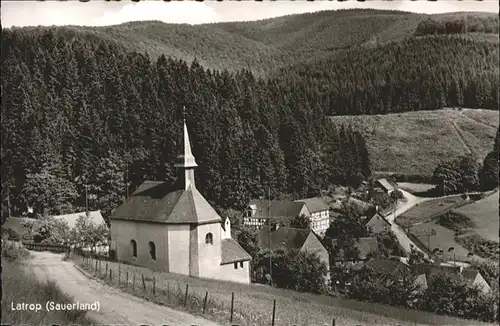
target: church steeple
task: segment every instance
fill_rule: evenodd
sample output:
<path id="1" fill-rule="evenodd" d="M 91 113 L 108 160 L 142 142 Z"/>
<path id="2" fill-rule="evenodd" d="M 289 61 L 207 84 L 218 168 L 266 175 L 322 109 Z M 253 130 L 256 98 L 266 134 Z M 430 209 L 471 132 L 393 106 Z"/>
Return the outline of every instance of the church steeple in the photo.
<path id="1" fill-rule="evenodd" d="M 198 166 L 192 153 L 189 136 L 185 119 L 185 108 L 183 108 L 183 137 L 182 141 L 183 143 L 182 147 L 183 152 L 178 155 L 176 162 L 174 166 L 179 169 L 179 177 L 182 186 L 183 183 L 184 190 L 188 190 L 189 186 L 195 187 L 195 182 L 194 169 Z"/>

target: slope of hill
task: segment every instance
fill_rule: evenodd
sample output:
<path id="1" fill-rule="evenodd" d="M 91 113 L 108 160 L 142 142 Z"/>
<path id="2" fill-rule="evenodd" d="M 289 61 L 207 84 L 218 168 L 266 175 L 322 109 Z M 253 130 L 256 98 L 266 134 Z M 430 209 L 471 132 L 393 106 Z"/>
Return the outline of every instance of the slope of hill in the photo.
<path id="1" fill-rule="evenodd" d="M 485 126 L 480 123 L 463 116 L 466 115 L 475 115 L 474 110 L 461 111 L 449 109 L 432 111 L 421 111 L 408 113 L 365 116 L 337 116 L 331 117 L 335 124 L 350 124 L 365 135 L 373 171 L 393 172 L 411 174 L 431 175 L 439 162 L 473 151 L 481 161 L 492 148 L 499 123 L 498 111 L 481 110 L 481 117 L 487 119 L 493 127 Z"/>
<path id="2" fill-rule="evenodd" d="M 499 236 L 498 232 L 499 228 L 499 218 L 498 220 L 499 212 L 499 193 L 498 191 L 493 194 L 483 199 L 457 209 L 455 211 L 468 217 L 475 225 L 473 231 L 477 232 L 482 237 L 490 241 L 499 243 Z"/>
<path id="3" fill-rule="evenodd" d="M 147 52 L 154 59 L 162 54 L 191 62 L 195 57 L 205 68 L 237 70 L 244 68 L 260 75 L 267 75 L 271 70 L 293 63 L 331 57 L 346 49 L 361 46 L 374 46 L 405 39 L 413 36 L 419 24 L 432 16 L 398 11 L 382 11 L 366 9 L 326 11 L 280 17 L 258 21 L 208 24 L 201 25 L 169 24 L 157 21 L 133 22 L 107 27 L 87 27 L 79 26 L 49 27 L 61 34 L 101 41 L 112 42 L 121 46 L 130 51 Z M 485 13 L 473 13 L 475 21 L 491 23 L 493 15 Z M 462 21 L 465 16 L 457 16 Z M 475 30 L 484 32 L 484 28 Z M 451 16 L 446 16 L 449 21 Z M 498 27 L 498 16 L 496 22 Z"/>

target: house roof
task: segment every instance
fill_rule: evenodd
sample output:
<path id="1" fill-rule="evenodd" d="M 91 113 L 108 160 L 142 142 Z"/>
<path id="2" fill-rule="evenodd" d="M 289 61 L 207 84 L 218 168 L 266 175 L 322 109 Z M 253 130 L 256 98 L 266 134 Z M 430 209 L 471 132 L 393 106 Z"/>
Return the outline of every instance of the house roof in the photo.
<path id="1" fill-rule="evenodd" d="M 397 260 L 372 258 L 373 259 L 368 260 L 365 265 L 370 268 L 377 273 L 385 274 L 389 274 L 395 276 L 400 276 L 403 272 L 408 270 L 407 266 L 401 262 Z"/>
<path id="2" fill-rule="evenodd" d="M 372 218 L 367 219 L 367 225 L 371 221 L 375 219 L 379 219 L 386 223 L 387 225 L 391 225 L 389 221 L 387 221 L 387 219 L 380 213 L 376 213 L 376 214 L 371 217 Z"/>
<path id="3" fill-rule="evenodd" d="M 378 242 L 376 237 L 364 237 L 356 240 L 356 246 L 359 251 L 359 259 L 366 259 L 368 255 L 370 253 L 378 251 Z M 338 262 L 344 259 L 340 253 L 335 258 Z M 337 241 L 338 240 L 334 239 L 332 241 L 332 245 L 335 246 Z"/>
<path id="4" fill-rule="evenodd" d="M 464 278 L 469 280 L 471 281 L 475 280 L 478 274 L 480 274 L 479 270 L 471 268 L 464 268 L 461 273 L 461 274 Z"/>
<path id="5" fill-rule="evenodd" d="M 10 229 L 14 230 L 19 233 L 29 232 L 37 219 L 32 218 L 16 217 L 11 217 L 6 219 L 2 225 L 2 229 Z"/>
<path id="6" fill-rule="evenodd" d="M 302 229 L 286 227 L 280 227 L 275 231 L 270 231 L 270 226 L 263 226 L 258 234 L 258 242 L 262 248 L 266 248 L 275 249 L 280 247 L 288 249 L 301 249 L 309 235 L 313 232 L 308 229 Z"/>
<path id="7" fill-rule="evenodd" d="M 377 181 L 386 191 L 390 191 L 395 189 L 395 185 L 387 180 L 388 179 L 378 179 Z"/>
<path id="8" fill-rule="evenodd" d="M 201 194 L 195 187 L 189 186 L 187 190 L 181 190 L 170 192 L 169 186 L 165 182 L 145 181 L 125 202 L 114 211 L 111 217 L 112 220 L 128 220 L 149 222 L 171 224 L 199 224 L 215 222 L 220 222 L 221 218 Z"/>
<path id="9" fill-rule="evenodd" d="M 297 200 L 294 202 L 304 203 L 307 207 L 310 213 L 314 213 L 322 211 L 329 210 L 329 207 L 322 198 L 314 197 L 316 198 L 310 198 Z"/>
<path id="10" fill-rule="evenodd" d="M 221 244 L 222 264 L 227 264 L 242 261 L 248 261 L 252 259 L 252 258 L 234 239 L 225 239 L 221 240 Z"/>
<path id="11" fill-rule="evenodd" d="M 288 200 L 274 200 L 270 201 L 264 200 L 251 200 L 249 205 L 255 205 L 256 207 L 255 218 L 280 217 L 290 217 L 292 218 L 299 215 L 305 203 L 301 202 L 295 202 Z"/>
<path id="12" fill-rule="evenodd" d="M 68 224 L 68 225 L 71 229 L 75 227 L 78 219 L 83 216 L 83 217 L 87 217 L 86 212 L 81 212 L 77 213 L 60 215 L 53 216 L 54 219 L 65 220 Z M 89 214 L 89 220 L 93 222 L 94 224 L 98 225 L 102 224 L 106 225 L 102 215 L 100 211 L 90 211 Z"/>

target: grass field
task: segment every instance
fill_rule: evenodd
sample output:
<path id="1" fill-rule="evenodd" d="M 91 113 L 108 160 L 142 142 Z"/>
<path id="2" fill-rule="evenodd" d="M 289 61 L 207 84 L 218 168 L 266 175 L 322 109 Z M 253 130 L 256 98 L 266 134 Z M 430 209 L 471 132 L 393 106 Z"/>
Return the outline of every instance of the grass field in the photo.
<path id="1" fill-rule="evenodd" d="M 456 261 L 466 261 L 464 262 L 477 261 L 481 262 L 485 259 L 476 255 L 470 257 L 466 257 L 470 251 L 455 240 L 455 232 L 440 225 L 434 222 L 428 222 L 411 227 L 410 232 L 412 234 L 419 240 L 424 247 L 431 251 L 438 248 L 444 251 L 442 259 L 452 261 L 454 258 L 454 252 Z M 455 249 L 451 252 L 447 252 L 450 247 Z"/>
<path id="2" fill-rule="evenodd" d="M 231 293 L 235 293 L 233 324 L 243 325 L 271 325 L 273 300 L 276 300 L 276 325 L 331 325 L 333 317 L 337 324 L 342 326 L 369 325 L 486 325 L 478 322 L 433 314 L 425 312 L 405 309 L 377 304 L 309 294 L 273 288 L 261 285 L 246 285 L 195 278 L 167 273 L 155 272 L 145 268 L 121 264 L 120 269 L 123 290 L 156 302 L 162 304 L 189 311 L 194 314 L 201 314 L 205 292 L 208 291 L 207 312 L 202 316 L 224 324 L 228 323 L 231 300 Z M 109 268 L 113 270 L 113 285 L 118 286 L 117 276 L 118 263 L 108 262 Z M 188 305 L 184 307 L 185 284 L 189 284 L 188 291 Z M 141 274 L 145 276 L 146 291 L 142 291 L 143 286 Z M 152 280 L 154 276 L 155 282 L 155 295 L 152 294 Z M 133 290 L 131 285 L 134 273 L 136 281 Z M 82 262 L 77 257 L 76 262 L 82 266 Z M 128 271 L 128 284 L 124 281 Z M 102 275 L 105 263 L 103 263 L 100 275 Z"/>
<path id="3" fill-rule="evenodd" d="M 22 259 L 30 259 L 28 258 L 21 258 L 25 255 L 20 254 L 16 260 L 9 259 L 15 249 L 6 249 L 6 242 L 2 246 L 2 315 L 1 320 L 2 324 L 19 325 L 68 325 L 72 324 L 83 325 L 90 325 L 94 322 L 87 318 L 84 311 L 47 311 L 44 304 L 48 301 L 53 301 L 59 303 L 69 303 L 74 301 L 70 298 L 64 295 L 54 283 L 43 283 L 37 280 L 34 274 L 27 269 L 22 263 Z M 12 310 L 11 303 L 25 303 L 41 304 L 42 308 L 39 312 L 29 311 Z M 8 256 L 4 255 L 8 251 Z"/>
<path id="4" fill-rule="evenodd" d="M 427 201 L 420 203 L 412 208 L 408 211 L 401 215 L 396 218 L 396 223 L 403 227 L 412 226 L 419 223 L 426 223 L 432 221 L 436 217 L 442 214 L 465 201 L 460 195 L 447 198 L 435 199 Z"/>
<path id="5" fill-rule="evenodd" d="M 349 124 L 360 131 L 365 135 L 372 164 L 372 171 L 383 171 L 403 173 L 431 175 L 438 163 L 467 153 L 469 148 L 479 156 L 480 161 L 492 148 L 497 127 L 499 123 L 498 111 L 482 110 L 463 110 L 441 109 L 443 110 L 410 112 L 398 114 L 379 115 L 367 116 L 338 116 L 330 117 L 335 124 Z M 460 128 L 463 138 L 459 134 L 454 126 L 453 121 Z"/>
<path id="6" fill-rule="evenodd" d="M 474 230 L 476 233 L 485 239 L 490 241 L 499 242 L 499 191 L 483 199 L 459 208 L 453 211 L 466 216 L 476 225 Z"/>
<path id="7" fill-rule="evenodd" d="M 419 183 L 399 182 L 398 183 L 398 187 L 411 193 L 419 193 L 428 191 L 435 187 L 435 185 L 431 184 Z"/>

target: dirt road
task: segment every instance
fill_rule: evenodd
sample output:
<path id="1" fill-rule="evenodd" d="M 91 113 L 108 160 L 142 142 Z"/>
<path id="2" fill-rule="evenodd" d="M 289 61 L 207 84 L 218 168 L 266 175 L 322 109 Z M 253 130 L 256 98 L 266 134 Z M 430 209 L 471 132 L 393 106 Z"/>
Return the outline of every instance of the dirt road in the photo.
<path id="1" fill-rule="evenodd" d="M 406 191 L 402 189 L 398 189 L 403 193 L 404 201 L 400 201 L 397 206 L 396 211 L 385 216 L 391 225 L 391 229 L 395 235 L 398 241 L 403 248 L 406 252 L 410 252 L 412 244 L 415 248 L 415 249 L 423 253 L 425 257 L 429 256 L 424 252 L 417 246 L 413 243 L 403 229 L 395 222 L 395 218 L 400 215 L 404 213 L 410 209 L 418 203 L 425 201 L 427 199 L 423 198 L 417 197 Z"/>
<path id="2" fill-rule="evenodd" d="M 90 279 L 79 271 L 71 262 L 62 260 L 63 255 L 46 252 L 31 252 L 33 258 L 30 263 L 32 269 L 41 280 L 55 280 L 62 291 L 73 297 L 75 302 L 86 303 L 100 302 L 100 312 L 89 311 L 88 316 L 95 320 L 98 324 L 118 324 L 131 326 L 148 325 L 179 325 L 220 326 L 215 323 L 193 315 L 149 302 L 118 290 L 96 280 Z"/>

